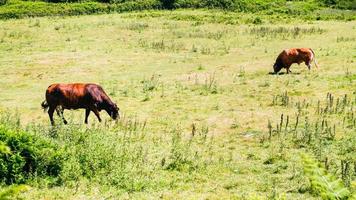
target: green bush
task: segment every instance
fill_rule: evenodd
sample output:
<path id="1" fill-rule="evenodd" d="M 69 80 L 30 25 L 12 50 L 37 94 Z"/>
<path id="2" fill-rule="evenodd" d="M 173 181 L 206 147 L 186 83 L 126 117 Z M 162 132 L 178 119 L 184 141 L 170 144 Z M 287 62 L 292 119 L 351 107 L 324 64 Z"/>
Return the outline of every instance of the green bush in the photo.
<path id="1" fill-rule="evenodd" d="M 313 11 L 322 9 L 321 5 L 331 7 L 342 9 L 355 9 L 356 3 L 351 0 L 328 0 L 307 2 L 301 1 L 289 1 L 281 0 L 273 1 L 269 0 L 265 1 L 259 0 L 179 0 L 44 0 L 36 1 L 0 0 L 0 19 L 31 17 L 42 16 L 65 16 L 101 13 L 120 12 L 125 12 L 142 10 L 159 9 L 194 8 L 204 8 L 221 9 L 231 11 L 237 11 L 258 13 L 270 15 L 273 14 L 280 14 L 302 16 L 309 19 L 314 19 Z M 344 19 L 353 20 L 355 16 L 352 11 L 347 16 L 341 15 L 334 11 L 326 16 L 316 16 L 320 19 Z M 259 23 L 262 22 L 258 20 L 253 23 Z"/>
<path id="2" fill-rule="evenodd" d="M 235 10 L 236 8 L 236 1 L 234 0 L 206 0 L 205 2 L 205 6 L 209 8 L 219 8 L 229 10 Z"/>
<path id="3" fill-rule="evenodd" d="M 161 4 L 162 4 L 162 8 L 167 9 L 173 9 L 175 6 L 176 0 L 160 0 Z"/>
<path id="4" fill-rule="evenodd" d="M 131 11 L 142 10 L 157 9 L 161 8 L 161 4 L 159 1 L 153 0 L 140 0 L 138 1 L 131 1 L 123 3 L 117 4 L 109 4 L 107 9 L 106 12 L 124 12 Z"/>
<path id="5" fill-rule="evenodd" d="M 8 184 L 19 183 L 25 183 L 33 176 L 43 177 L 48 176 L 56 176 L 60 173 L 62 164 L 61 153 L 56 145 L 48 140 L 21 130 L 13 130 L 6 127 L 5 125 L 1 124 L 0 127 L 0 141 L 7 146 L 10 151 L 0 151 L 0 177 L 3 177 L 3 181 Z"/>
<path id="6" fill-rule="evenodd" d="M 201 2 L 200 0 L 175 0 L 174 4 L 174 8 L 198 8 L 202 7 Z"/>
<path id="7" fill-rule="evenodd" d="M 355 10 L 356 8 L 356 1 L 352 0 L 321 0 L 321 1 L 324 5 L 329 6 L 336 8 L 343 9 L 350 9 Z"/>
<path id="8" fill-rule="evenodd" d="M 107 5 L 94 2 L 78 3 L 65 4 L 65 3 L 54 4 L 42 2 L 29 2 L 19 1 L 19 2 L 8 4 L 0 7 L 0 19 L 20 18 L 27 17 L 46 16 L 69 15 L 77 15 L 88 14 L 99 13 L 103 12 L 107 10 Z"/>

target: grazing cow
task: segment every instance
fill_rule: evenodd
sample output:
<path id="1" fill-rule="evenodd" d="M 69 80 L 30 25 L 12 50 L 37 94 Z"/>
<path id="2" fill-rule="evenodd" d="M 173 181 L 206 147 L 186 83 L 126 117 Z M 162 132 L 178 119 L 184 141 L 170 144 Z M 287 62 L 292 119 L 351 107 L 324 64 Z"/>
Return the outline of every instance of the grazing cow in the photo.
<path id="1" fill-rule="evenodd" d="M 316 62 L 315 55 L 312 49 L 310 48 L 293 48 L 291 49 L 287 49 L 282 51 L 277 58 L 275 63 L 273 67 L 275 73 L 278 73 L 282 68 L 286 68 L 287 72 L 287 75 L 290 71 L 291 72 L 289 68 L 293 63 L 297 63 L 298 65 L 303 62 L 307 65 L 307 66 L 310 71 L 311 66 L 311 62 L 312 60 L 318 69 L 318 66 Z"/>
<path id="2" fill-rule="evenodd" d="M 64 109 L 85 109 L 85 123 L 88 124 L 88 117 L 91 110 L 95 115 L 101 123 L 101 119 L 99 113 L 101 110 L 105 110 L 115 121 L 119 116 L 119 109 L 115 103 L 113 103 L 104 91 L 101 86 L 94 84 L 73 83 L 75 84 L 53 84 L 48 87 L 46 91 L 46 100 L 41 103 L 42 107 L 45 111 L 48 110 L 49 117 L 52 125 L 54 125 L 53 114 L 55 110 L 59 116 L 63 119 L 64 124 L 68 124 L 63 115 Z"/>

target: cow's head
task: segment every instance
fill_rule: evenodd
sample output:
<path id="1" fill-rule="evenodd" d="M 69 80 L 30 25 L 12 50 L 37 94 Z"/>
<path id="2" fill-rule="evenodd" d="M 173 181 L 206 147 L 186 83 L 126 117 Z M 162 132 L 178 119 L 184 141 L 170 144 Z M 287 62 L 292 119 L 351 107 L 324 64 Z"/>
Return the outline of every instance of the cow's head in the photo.
<path id="1" fill-rule="evenodd" d="M 114 120 L 119 119 L 120 119 L 119 107 L 114 103 L 114 105 L 110 115 Z"/>
<path id="2" fill-rule="evenodd" d="M 275 62 L 273 66 L 274 72 L 274 73 L 278 73 L 284 66 L 284 63 L 281 58 L 278 57 Z"/>
<path id="3" fill-rule="evenodd" d="M 273 66 L 274 72 L 274 73 L 278 73 L 282 68 L 277 62 L 276 63 L 275 62 Z"/>
<path id="4" fill-rule="evenodd" d="M 119 108 L 116 104 L 111 102 L 110 104 L 109 102 L 109 104 L 105 110 L 111 118 L 115 120 L 120 118 L 119 109 Z"/>

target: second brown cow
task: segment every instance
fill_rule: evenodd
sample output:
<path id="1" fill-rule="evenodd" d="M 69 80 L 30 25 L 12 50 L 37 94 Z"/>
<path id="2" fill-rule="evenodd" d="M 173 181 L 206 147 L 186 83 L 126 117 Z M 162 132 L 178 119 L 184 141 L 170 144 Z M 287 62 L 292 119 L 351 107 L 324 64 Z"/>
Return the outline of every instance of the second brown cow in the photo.
<path id="1" fill-rule="evenodd" d="M 100 85 L 94 84 L 75 83 L 71 84 L 53 84 L 48 87 L 46 91 L 46 100 L 41 103 L 43 110 L 48 110 L 48 114 L 52 125 L 54 124 L 53 115 L 54 111 L 57 111 L 57 114 L 62 117 L 64 123 L 68 124 L 63 115 L 64 109 L 85 109 L 85 123 L 88 123 L 88 117 L 91 111 L 95 114 L 100 123 L 101 119 L 99 113 L 101 110 L 105 110 L 111 117 L 113 119 L 117 119 L 119 116 L 119 109 L 116 104 L 112 101 L 104 91 Z"/>
<path id="2" fill-rule="evenodd" d="M 307 65 L 307 66 L 310 71 L 311 66 L 311 62 L 313 61 L 317 68 L 318 66 L 316 62 L 315 55 L 312 49 L 310 48 L 292 48 L 290 49 L 286 49 L 281 52 L 277 58 L 273 67 L 275 73 L 278 73 L 282 68 L 286 68 L 287 73 L 291 72 L 290 67 L 293 63 L 297 63 L 298 65 L 303 62 Z"/>

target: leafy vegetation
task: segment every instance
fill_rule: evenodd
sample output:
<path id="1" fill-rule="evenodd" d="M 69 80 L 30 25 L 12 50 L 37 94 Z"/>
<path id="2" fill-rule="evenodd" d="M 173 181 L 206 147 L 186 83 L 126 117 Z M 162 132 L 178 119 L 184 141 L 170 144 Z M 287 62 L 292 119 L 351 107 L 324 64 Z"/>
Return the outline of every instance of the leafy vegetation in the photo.
<path id="1" fill-rule="evenodd" d="M 29 186 L 23 185 L 12 185 L 8 187 L 1 189 L 0 187 L 0 199 L 5 200 L 10 200 L 15 198 L 19 196 L 19 194 L 28 191 L 30 189 Z"/>
<path id="2" fill-rule="evenodd" d="M 350 191 L 344 186 L 342 182 L 326 172 L 326 170 L 319 166 L 318 162 L 310 157 L 309 155 L 305 154 L 302 155 L 304 170 L 309 179 L 310 179 L 312 191 L 316 193 L 316 195 L 320 195 L 323 199 L 348 199 L 351 195 Z"/>
<path id="3" fill-rule="evenodd" d="M 341 14 L 336 10 L 329 10 L 326 8 L 345 9 L 355 10 L 355 4 L 353 0 L 323 1 L 309 1 L 305 2 L 299 1 L 287 1 L 283 0 L 273 1 L 247 0 L 242 1 L 230 0 L 154 0 L 114 0 L 82 1 L 74 0 L 68 1 L 59 0 L 37 1 L 5 0 L 0 0 L 0 19 L 21 18 L 25 17 L 46 16 L 58 16 L 92 14 L 117 12 L 138 11 L 143 10 L 162 9 L 197 8 L 220 9 L 228 11 L 250 12 L 254 13 L 267 14 L 302 16 L 309 15 L 314 18 L 315 11 L 323 11 L 321 17 L 320 14 L 315 16 L 318 20 L 323 19 L 349 19 L 350 12 L 341 10 Z M 256 24 L 262 23 L 260 18 L 256 18 L 252 21 Z M 354 10 L 350 13 L 354 16 Z"/>
<path id="4" fill-rule="evenodd" d="M 0 129 L 0 139 L 2 143 L 2 150 L 0 154 L 0 176 L 2 177 L 2 181 L 8 184 L 16 184 L 27 183 L 30 178 L 34 175 L 41 177 L 53 176 L 55 177 L 59 175 L 61 168 L 61 151 L 56 146 L 46 139 L 39 138 L 26 132 L 26 131 L 15 130 L 7 128 L 5 124 L 1 124 Z"/>
<path id="5" fill-rule="evenodd" d="M 337 8 L 344 9 L 356 9 L 356 5 L 355 1 L 351 0 L 322 0 L 322 1 L 325 5 L 330 6 Z"/>

